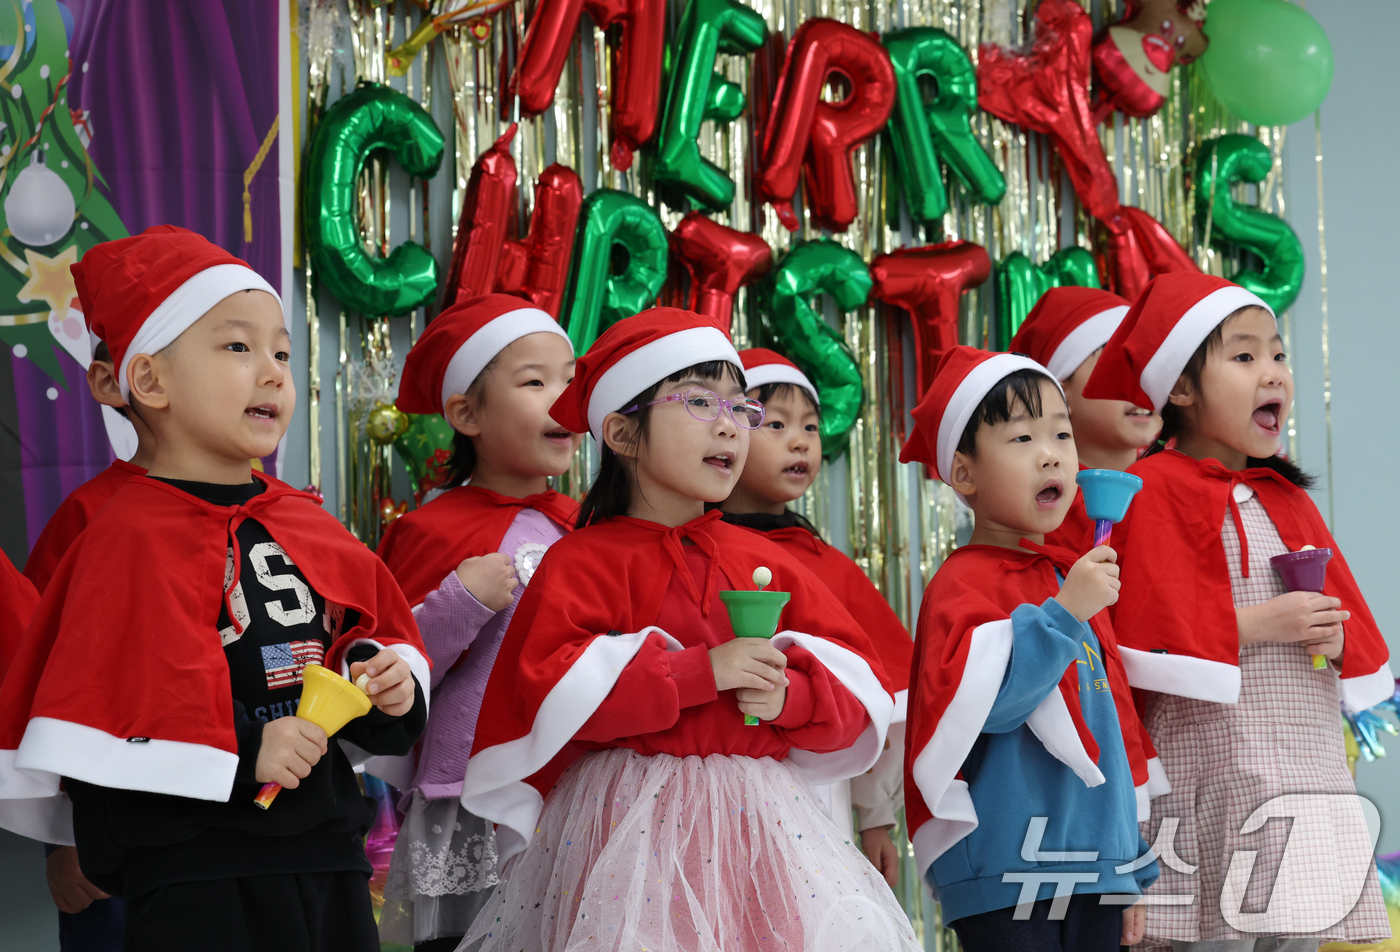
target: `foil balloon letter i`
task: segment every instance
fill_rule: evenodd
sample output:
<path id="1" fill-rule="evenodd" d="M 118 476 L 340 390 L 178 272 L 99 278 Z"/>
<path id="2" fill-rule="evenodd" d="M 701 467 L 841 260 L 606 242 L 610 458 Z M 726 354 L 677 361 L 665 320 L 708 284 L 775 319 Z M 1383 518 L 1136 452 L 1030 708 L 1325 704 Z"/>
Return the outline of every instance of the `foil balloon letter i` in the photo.
<path id="1" fill-rule="evenodd" d="M 759 589 L 755 591 L 737 590 L 720 591 L 719 595 L 727 610 L 736 637 L 772 638 L 776 633 L 783 608 L 790 599 L 790 593 L 763 590 L 772 580 L 772 571 L 763 565 L 754 569 L 752 580 Z M 761 722 L 754 715 L 744 715 L 744 723 L 748 726 L 756 726 Z"/>
<path id="2" fill-rule="evenodd" d="M 1095 469 L 1080 471 L 1075 478 L 1082 491 L 1087 514 L 1095 522 L 1094 547 L 1110 544 L 1112 526 L 1122 520 L 1134 495 L 1141 490 L 1143 483 L 1140 478 L 1131 474 L 1114 470 Z"/>

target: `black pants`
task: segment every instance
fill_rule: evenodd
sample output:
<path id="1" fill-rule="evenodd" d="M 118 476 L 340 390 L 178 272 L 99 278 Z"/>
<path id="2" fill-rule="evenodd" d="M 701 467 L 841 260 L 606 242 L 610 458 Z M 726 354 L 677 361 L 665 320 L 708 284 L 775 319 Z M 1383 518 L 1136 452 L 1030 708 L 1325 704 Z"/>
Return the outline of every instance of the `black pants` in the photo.
<path id="1" fill-rule="evenodd" d="M 1016 906 L 956 919 L 948 925 L 957 933 L 963 952 L 1101 952 L 1119 952 L 1122 932 L 1123 905 L 1101 905 L 1097 894 L 1077 894 L 1072 896 L 1063 919 L 1054 922 L 1047 917 L 1053 900 L 1041 900 L 1033 904 L 1030 919 L 1012 920 Z"/>
<path id="2" fill-rule="evenodd" d="M 380 945 L 368 887 L 369 875 L 355 870 L 317 873 L 281 874 L 170 884 L 126 902 L 125 952 L 315 952 L 379 952 Z"/>

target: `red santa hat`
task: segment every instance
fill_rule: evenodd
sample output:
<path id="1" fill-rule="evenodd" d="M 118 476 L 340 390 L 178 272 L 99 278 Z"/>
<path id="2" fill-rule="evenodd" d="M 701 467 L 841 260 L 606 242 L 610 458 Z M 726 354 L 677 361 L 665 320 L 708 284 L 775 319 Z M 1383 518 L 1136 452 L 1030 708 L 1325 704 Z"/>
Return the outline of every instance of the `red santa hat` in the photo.
<path id="1" fill-rule="evenodd" d="M 243 290 L 263 290 L 282 302 L 271 285 L 241 260 L 196 233 L 171 225 L 159 225 L 146 229 L 142 234 L 96 245 L 70 267 L 91 336 L 106 343 L 117 371 L 122 397 L 129 399 L 128 360 L 139 354 L 154 354 L 170 344 L 195 322 L 226 297 Z"/>
<path id="2" fill-rule="evenodd" d="M 726 361 L 741 369 L 742 363 L 728 336 L 707 316 L 676 308 L 656 307 L 611 325 L 577 362 L 574 379 L 552 407 L 551 417 L 572 432 L 590 432 L 602 446 L 602 422 L 608 414 L 625 408 L 626 401 L 672 374 L 697 364 L 712 361 Z"/>
<path id="3" fill-rule="evenodd" d="M 533 333 L 553 333 L 569 341 L 568 335 L 551 315 L 517 296 L 493 293 L 464 300 L 445 310 L 431 321 L 406 358 L 396 405 L 401 411 L 418 414 L 442 413 L 450 395 L 464 393 L 493 359 L 514 341 Z"/>
<path id="4" fill-rule="evenodd" d="M 1082 393 L 1089 399 L 1125 399 L 1140 407 L 1160 412 L 1194 352 L 1229 315 L 1243 307 L 1260 307 L 1272 314 L 1272 309 L 1255 294 L 1222 278 L 1199 273 L 1173 272 L 1157 276 L 1145 288 L 1109 341 Z"/>
<path id="5" fill-rule="evenodd" d="M 929 389 L 912 413 L 916 423 L 900 454 L 900 462 L 918 461 L 933 467 L 938 478 L 947 481 L 957 447 L 972 415 L 985 397 L 1005 378 L 1018 370 L 1029 369 L 1054 379 L 1046 368 L 1028 357 L 1019 354 L 990 352 L 959 344 L 947 351 L 940 361 Z"/>
<path id="6" fill-rule="evenodd" d="M 789 384 L 804 389 L 816 405 L 820 407 L 820 399 L 816 388 L 807 376 L 791 361 L 774 351 L 763 348 L 750 348 L 738 353 L 744 369 L 747 386 L 750 390 L 771 384 Z"/>
<path id="7" fill-rule="evenodd" d="M 1127 300 L 1113 293 L 1094 288 L 1063 287 L 1050 289 L 1043 294 L 1010 343 L 1009 351 L 1025 354 L 1046 367 L 1057 381 L 1067 380 L 1092 353 L 1107 343 L 1131 307 Z"/>

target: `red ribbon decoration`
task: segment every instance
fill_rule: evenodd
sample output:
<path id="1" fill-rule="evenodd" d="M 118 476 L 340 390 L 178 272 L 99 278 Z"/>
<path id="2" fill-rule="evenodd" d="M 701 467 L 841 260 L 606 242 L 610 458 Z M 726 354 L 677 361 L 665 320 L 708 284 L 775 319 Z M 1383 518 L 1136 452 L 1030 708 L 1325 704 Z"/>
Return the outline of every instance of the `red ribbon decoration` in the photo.
<path id="1" fill-rule="evenodd" d="M 600 31 L 621 27 L 622 37 L 614 49 L 610 106 L 611 159 L 613 168 L 622 172 L 631 167 L 634 150 L 653 136 L 660 104 L 665 26 L 665 0 L 540 0 L 531 18 L 518 63 L 509 83 L 509 95 L 519 97 L 522 115 L 537 116 L 550 107 L 583 13 L 587 12 Z"/>
<path id="2" fill-rule="evenodd" d="M 799 225 L 791 204 L 798 185 L 799 172 L 806 171 L 806 198 L 814 225 L 837 233 L 845 230 L 855 218 L 858 210 L 850 153 L 857 145 L 883 128 L 895 103 L 895 81 L 889 55 L 876 38 L 829 18 L 815 18 L 802 23 L 789 45 L 765 132 L 757 185 L 762 198 L 771 204 L 785 228 L 794 232 Z M 833 74 L 849 82 L 850 94 L 840 102 L 822 102 L 821 92 Z"/>
<path id="3" fill-rule="evenodd" d="M 669 236 L 673 255 L 688 271 L 690 278 L 690 292 L 682 307 L 712 318 L 727 335 L 731 329 L 734 297 L 740 287 L 754 282 L 767 275 L 772 269 L 772 250 L 760 235 L 736 231 L 692 210 L 685 216 Z"/>
<path id="4" fill-rule="evenodd" d="M 939 361 L 947 350 L 958 344 L 959 300 L 963 292 L 986 281 L 991 272 L 991 261 L 985 249 L 973 243 L 959 240 L 917 248 L 902 248 L 874 259 L 870 269 L 874 284 L 873 294 L 881 302 L 907 310 L 911 319 L 917 356 L 916 399 L 922 398 L 931 382 Z"/>
<path id="5" fill-rule="evenodd" d="M 450 268 L 444 290 L 443 308 L 460 299 L 493 292 L 517 294 L 558 318 L 566 288 L 575 229 L 583 196 L 580 178 L 570 169 L 557 163 L 542 171 L 535 188 L 535 203 L 527 238 L 513 239 L 517 202 L 517 168 L 508 150 L 517 128 L 514 123 L 474 164 L 460 215 Z"/>

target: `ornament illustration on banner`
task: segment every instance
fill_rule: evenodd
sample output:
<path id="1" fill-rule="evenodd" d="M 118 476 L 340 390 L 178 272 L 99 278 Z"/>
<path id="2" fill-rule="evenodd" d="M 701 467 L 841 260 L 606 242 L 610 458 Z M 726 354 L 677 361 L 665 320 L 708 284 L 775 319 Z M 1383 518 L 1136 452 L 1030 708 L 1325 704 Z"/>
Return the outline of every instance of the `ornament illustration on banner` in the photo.
<path id="1" fill-rule="evenodd" d="M 689 295 L 683 305 L 688 309 L 708 316 L 727 334 L 731 332 L 734 298 L 740 287 L 751 284 L 768 275 L 772 268 L 772 250 L 761 236 L 736 230 L 718 223 L 697 212 L 691 212 L 684 217 L 669 236 L 673 254 L 688 272 L 690 279 Z"/>
<path id="2" fill-rule="evenodd" d="M 687 0 L 673 43 L 669 82 L 652 171 L 653 178 L 666 204 L 679 208 L 686 198 L 712 211 L 726 210 L 733 201 L 735 186 L 727 173 L 701 155 L 696 140 L 703 122 L 729 123 L 742 114 L 747 102 L 743 91 L 714 70 L 717 54 L 740 55 L 758 50 L 768 38 L 764 17 L 734 0 Z"/>
<path id="3" fill-rule="evenodd" d="M 1286 0 L 1213 0 L 1209 8 L 1209 34 L 1211 43 L 1200 63 L 1208 86 L 1217 99 L 1244 121 L 1260 125 L 1287 125 L 1307 117 L 1321 105 L 1330 87 L 1334 68 L 1332 47 L 1325 31 L 1305 9 Z"/>
<path id="4" fill-rule="evenodd" d="M 1245 135 L 1230 134 L 1207 140 L 1200 146 L 1194 165 L 1195 218 L 1202 229 L 1210 228 L 1206 240 L 1216 247 L 1234 245 L 1249 251 L 1263 261 L 1263 272 L 1244 266 L 1229 278 L 1257 295 L 1279 315 L 1297 299 L 1306 269 L 1303 248 L 1296 234 L 1283 219 L 1258 209 L 1237 203 L 1231 193 L 1231 186 L 1238 182 L 1261 183 L 1269 173 L 1274 162 L 1269 148 L 1257 139 Z"/>
<path id="5" fill-rule="evenodd" d="M 894 73 L 887 53 L 876 39 L 834 19 L 814 18 L 801 24 L 789 45 L 765 131 L 757 187 L 763 199 L 771 204 L 784 227 L 795 232 L 799 222 L 791 206 L 801 173 L 805 173 L 805 200 L 814 226 L 835 232 L 844 232 L 859 212 L 850 152 L 885 125 L 895 101 Z M 834 76 L 849 82 L 848 94 L 839 102 L 822 102 L 822 91 Z"/>
<path id="6" fill-rule="evenodd" d="M 915 342 L 917 396 L 921 398 L 930 384 L 939 361 L 947 351 L 958 344 L 960 298 L 965 291 L 986 281 L 991 272 L 990 258 L 983 247 L 967 241 L 953 241 L 919 248 L 901 248 L 876 258 L 871 265 L 875 297 L 885 304 L 901 308 L 909 313 Z"/>
<path id="7" fill-rule="evenodd" d="M 576 224 L 583 199 L 581 182 L 575 171 L 554 163 L 541 173 L 535 187 L 535 200 L 528 237 L 514 238 L 517 203 L 517 169 L 508 149 L 518 127 L 513 124 L 474 164 L 461 211 L 449 272 L 443 293 L 443 308 L 458 300 L 493 292 L 519 294 L 558 319 L 566 287 Z"/>
<path id="8" fill-rule="evenodd" d="M 47 167 L 42 150 L 36 149 L 31 153 L 31 164 L 22 168 L 12 184 L 3 203 L 6 225 L 13 236 L 27 246 L 38 248 L 52 245 L 65 237 L 73 225 L 76 212 L 76 201 L 73 193 L 63 179 Z"/>
<path id="9" fill-rule="evenodd" d="M 636 196 L 610 189 L 599 189 L 584 199 L 578 222 L 566 306 L 568 317 L 565 327 L 578 354 L 584 354 L 602 331 L 618 320 L 635 315 L 655 302 L 666 279 L 668 263 L 668 235 L 656 211 Z"/>
<path id="10" fill-rule="evenodd" d="M 356 218 L 356 180 L 370 152 L 387 148 L 410 175 L 425 179 L 434 175 L 442 162 L 444 137 L 423 108 L 403 94 L 378 84 L 364 83 L 329 107 L 317 130 L 309 156 L 304 194 L 305 241 L 319 278 L 347 309 L 369 315 L 401 315 L 433 301 L 437 294 L 438 270 L 430 251 L 415 243 L 406 241 L 394 248 L 387 259 L 371 258 L 364 250 Z"/>
<path id="11" fill-rule="evenodd" d="M 1022 252 L 1014 252 L 999 261 L 996 267 L 998 307 L 995 345 L 998 350 L 1006 348 L 1041 296 L 1052 288 L 1070 286 L 1096 288 L 1101 287 L 1093 254 L 1085 249 L 1076 246 L 1059 250 L 1043 265 L 1037 266 Z"/>
<path id="12" fill-rule="evenodd" d="M 947 32 L 931 27 L 916 27 L 887 33 L 882 39 L 894 69 L 897 95 L 888 126 L 894 148 L 895 168 L 911 217 L 926 224 L 942 218 L 949 206 L 939 162 L 946 164 L 967 191 L 977 202 L 996 205 L 1006 193 L 1005 179 L 972 133 L 970 118 L 977 110 L 977 85 L 975 71 L 965 50 Z"/>
<path id="13" fill-rule="evenodd" d="M 1155 114 L 1165 103 L 1169 87 L 1169 74 L 1173 64 L 1190 64 L 1205 52 L 1208 41 L 1202 29 L 1206 15 L 1206 0 L 1128 0 L 1122 20 L 1101 33 L 1092 50 L 1093 67 L 1106 94 L 1098 107 L 1097 118 L 1103 120 L 1114 108 L 1130 116 L 1145 118 Z"/>
<path id="14" fill-rule="evenodd" d="M 403 463 L 411 480 L 416 504 L 421 505 L 424 497 L 428 492 L 445 484 L 448 474 L 448 464 L 451 459 L 455 429 L 439 414 L 407 414 L 408 423 L 405 431 L 394 440 L 393 447 L 396 454 Z"/>
<path id="15" fill-rule="evenodd" d="M 556 89 L 578 32 L 581 14 L 586 12 L 597 29 L 613 35 L 619 27 L 622 35 L 616 43 L 609 41 L 613 58 L 609 107 L 612 167 L 623 172 L 631 167 L 634 152 L 653 135 L 662 92 L 665 15 L 665 0 L 541 0 L 532 15 L 517 65 L 509 83 L 509 95 L 519 97 L 522 115 L 538 116 L 552 105 Z"/>
<path id="16" fill-rule="evenodd" d="M 873 285 L 868 268 L 859 255 L 828 238 L 800 243 L 784 256 L 766 290 L 765 326 L 780 350 L 788 355 L 809 377 L 818 390 L 822 412 L 820 430 L 824 457 L 835 458 L 845 451 L 851 429 L 860 413 L 864 392 L 859 367 L 840 335 L 828 324 L 812 301 L 819 292 L 830 295 L 840 311 L 850 311 L 867 303 Z"/>

